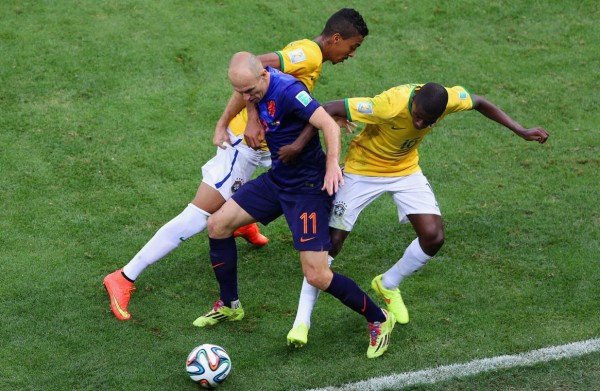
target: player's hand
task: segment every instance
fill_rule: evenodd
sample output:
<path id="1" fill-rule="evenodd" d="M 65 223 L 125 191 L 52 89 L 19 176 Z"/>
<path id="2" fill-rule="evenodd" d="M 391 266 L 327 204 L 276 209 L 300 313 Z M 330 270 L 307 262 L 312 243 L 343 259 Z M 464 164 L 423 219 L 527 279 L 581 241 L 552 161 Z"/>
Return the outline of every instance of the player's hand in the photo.
<path id="1" fill-rule="evenodd" d="M 521 131 L 520 136 L 524 139 L 528 141 L 536 141 L 540 143 L 541 144 L 545 143 L 549 136 L 548 132 L 544 129 L 540 127 L 536 128 L 525 129 L 522 133 Z"/>
<path id="2" fill-rule="evenodd" d="M 215 129 L 215 132 L 213 138 L 213 144 L 218 147 L 222 149 L 226 149 L 226 145 L 230 145 L 230 140 L 229 135 L 226 128 L 217 126 Z"/>
<path id="3" fill-rule="evenodd" d="M 355 123 L 348 120 L 347 118 L 343 117 L 336 116 L 332 116 L 332 117 L 336 122 L 341 129 L 345 129 L 347 134 L 353 134 L 354 130 L 358 129 L 358 125 Z"/>
<path id="4" fill-rule="evenodd" d="M 280 147 L 278 155 L 278 159 L 285 164 L 294 163 L 297 157 L 297 156 L 301 151 L 300 149 L 295 146 L 295 144 L 289 144 L 291 145 L 287 145 Z"/>
<path id="5" fill-rule="evenodd" d="M 263 145 L 265 138 L 265 131 L 261 123 L 257 121 L 248 120 L 244 134 L 245 141 L 248 146 L 254 149 L 260 149 Z"/>
<path id="6" fill-rule="evenodd" d="M 331 164 L 328 162 L 327 164 L 325 177 L 324 180 L 324 185 L 321 190 L 326 190 L 330 196 L 336 194 L 339 188 L 339 185 L 343 186 L 344 182 L 343 175 L 338 163 L 336 162 Z"/>

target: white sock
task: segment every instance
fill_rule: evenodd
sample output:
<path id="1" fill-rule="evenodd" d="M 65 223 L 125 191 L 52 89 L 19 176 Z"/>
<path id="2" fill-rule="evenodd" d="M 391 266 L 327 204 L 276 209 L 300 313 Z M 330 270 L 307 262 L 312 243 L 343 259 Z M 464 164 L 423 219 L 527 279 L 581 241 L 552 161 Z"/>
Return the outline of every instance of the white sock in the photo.
<path id="1" fill-rule="evenodd" d="M 160 228 L 152 238 L 147 243 L 131 260 L 123 269 L 124 274 L 131 280 L 135 280 L 144 269 L 168 254 L 190 237 L 205 230 L 207 224 L 207 220 L 210 214 L 192 204 L 188 204 L 188 206 L 177 216 Z"/>
<path id="2" fill-rule="evenodd" d="M 301 323 L 305 323 L 310 329 L 310 321 L 311 315 L 317 300 L 320 293 L 319 289 L 314 287 L 308 283 L 306 278 L 304 278 L 301 290 L 297 312 L 297 314 L 293 325 L 294 327 Z M 328 255 L 328 265 L 330 266 L 334 259 L 334 258 Z"/>
<path id="3" fill-rule="evenodd" d="M 396 289 L 404 278 L 412 274 L 422 268 L 432 257 L 424 253 L 417 238 L 408 246 L 400 260 L 387 271 L 382 277 L 382 284 L 385 289 Z"/>

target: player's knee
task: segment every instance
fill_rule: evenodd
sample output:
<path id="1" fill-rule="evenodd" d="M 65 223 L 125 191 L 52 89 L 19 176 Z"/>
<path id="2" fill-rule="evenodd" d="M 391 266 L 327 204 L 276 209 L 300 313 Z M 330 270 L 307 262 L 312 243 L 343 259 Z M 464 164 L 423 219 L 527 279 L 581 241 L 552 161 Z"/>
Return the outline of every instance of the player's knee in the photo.
<path id="1" fill-rule="evenodd" d="M 442 228 L 429 230 L 420 236 L 419 241 L 423 249 L 426 254 L 432 256 L 436 254 L 440 250 L 443 245 L 445 241 L 445 236 Z"/>
<path id="2" fill-rule="evenodd" d="M 335 258 L 339 253 L 341 250 L 343 246 L 343 241 L 339 241 L 337 242 L 332 239 L 332 247 L 329 253 L 329 255 L 330 255 Z"/>
<path id="3" fill-rule="evenodd" d="M 229 236 L 225 229 L 226 228 L 222 221 L 215 215 L 211 215 L 208 219 L 207 224 L 207 228 L 209 237 L 214 238 L 220 238 L 224 237 Z"/>
<path id="4" fill-rule="evenodd" d="M 349 232 L 337 229 L 331 229 L 330 234 L 332 245 L 332 247 L 329 253 L 332 257 L 336 257 L 342 249 L 344 242 L 349 233 Z"/>
<path id="5" fill-rule="evenodd" d="M 327 289 L 331 281 L 331 277 L 328 273 L 324 271 L 320 271 L 313 269 L 305 271 L 305 276 L 308 283 L 314 287 L 323 290 Z"/>
<path id="6" fill-rule="evenodd" d="M 207 221 L 207 227 L 208 235 L 212 237 L 213 233 L 214 234 L 217 227 L 217 223 L 215 221 L 214 216 L 210 216 Z"/>

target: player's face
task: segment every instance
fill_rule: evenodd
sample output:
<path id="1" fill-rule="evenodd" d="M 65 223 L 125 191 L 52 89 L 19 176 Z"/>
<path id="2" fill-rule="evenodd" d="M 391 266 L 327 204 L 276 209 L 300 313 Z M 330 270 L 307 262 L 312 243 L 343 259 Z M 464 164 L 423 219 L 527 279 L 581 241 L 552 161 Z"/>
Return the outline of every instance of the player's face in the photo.
<path id="1" fill-rule="evenodd" d="M 359 35 L 345 39 L 343 39 L 339 34 L 335 34 L 333 38 L 333 43 L 330 55 L 330 60 L 332 64 L 336 64 L 344 61 L 347 59 L 355 56 L 357 50 L 363 42 L 364 38 L 363 36 Z"/>
<path id="2" fill-rule="evenodd" d="M 433 126 L 437 122 L 438 118 L 427 113 L 420 107 L 413 102 L 412 109 L 412 121 L 415 128 L 420 130 Z"/>
<path id="3" fill-rule="evenodd" d="M 268 75 L 265 70 L 259 77 L 258 79 L 252 78 L 247 80 L 243 80 L 233 85 L 235 91 L 239 92 L 243 97 L 244 101 L 247 101 L 251 103 L 256 103 L 261 100 L 265 93 L 268 87 L 267 79 Z"/>

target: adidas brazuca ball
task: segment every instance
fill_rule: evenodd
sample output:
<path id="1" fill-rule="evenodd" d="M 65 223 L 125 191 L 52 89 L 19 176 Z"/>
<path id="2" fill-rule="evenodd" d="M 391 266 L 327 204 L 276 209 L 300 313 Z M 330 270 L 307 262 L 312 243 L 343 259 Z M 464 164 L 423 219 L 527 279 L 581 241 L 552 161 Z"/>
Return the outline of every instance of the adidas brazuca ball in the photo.
<path id="1" fill-rule="evenodd" d="M 186 369 L 188 374 L 193 381 L 199 384 L 204 388 L 212 389 L 216 387 L 226 379 L 230 372 L 232 367 L 231 360 L 228 354 L 222 347 L 211 344 L 203 344 L 193 349 L 188 356 L 186 364 Z"/>

